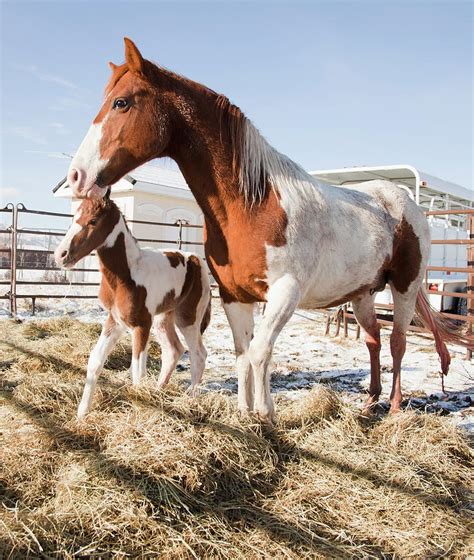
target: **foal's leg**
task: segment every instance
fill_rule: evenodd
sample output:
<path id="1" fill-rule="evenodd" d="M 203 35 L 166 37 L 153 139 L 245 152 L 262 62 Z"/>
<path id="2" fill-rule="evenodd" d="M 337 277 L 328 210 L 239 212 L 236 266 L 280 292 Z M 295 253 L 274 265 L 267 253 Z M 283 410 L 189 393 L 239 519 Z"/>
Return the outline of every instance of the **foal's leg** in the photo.
<path id="1" fill-rule="evenodd" d="M 76 416 L 80 419 L 84 417 L 90 409 L 98 377 L 107 358 L 123 332 L 124 328 L 117 324 L 111 315 L 109 315 L 104 325 L 99 339 L 89 357 L 86 382 Z"/>
<path id="2" fill-rule="evenodd" d="M 147 349 L 151 327 L 151 322 L 147 322 L 142 325 L 133 328 L 132 333 L 132 366 L 131 370 L 132 376 L 132 384 L 135 385 L 139 384 L 146 375 L 147 367 Z"/>
<path id="3" fill-rule="evenodd" d="M 222 301 L 223 307 L 230 325 L 232 331 L 234 342 L 236 358 L 236 367 L 238 379 L 238 407 L 241 413 L 245 414 L 253 410 L 254 392 L 254 387 L 253 372 L 248 353 L 249 346 L 253 335 L 254 327 L 254 305 L 235 302 L 226 304 Z"/>
<path id="4" fill-rule="evenodd" d="M 178 324 L 178 326 L 184 337 L 189 350 L 191 371 L 191 391 L 194 391 L 197 385 L 201 382 L 205 366 L 207 356 L 207 352 L 202 341 L 202 338 L 200 330 L 200 320 L 194 324 L 189 326 L 185 326 Z"/>
<path id="5" fill-rule="evenodd" d="M 421 282 L 412 283 L 412 284 L 407 292 L 402 294 L 396 290 L 391 283 L 392 294 L 394 301 L 394 314 L 392 334 L 390 340 L 391 352 L 393 360 L 393 378 L 392 389 L 390 397 L 391 408 L 390 413 L 399 412 L 402 399 L 401 386 L 401 364 L 406 348 L 406 332 L 414 315 L 417 293 Z"/>
<path id="6" fill-rule="evenodd" d="M 374 297 L 368 294 L 352 301 L 352 307 L 357 320 L 366 333 L 365 341 L 370 355 L 370 359 L 371 373 L 369 389 L 369 396 L 364 407 L 364 411 L 368 412 L 375 404 L 378 400 L 382 389 L 380 379 L 380 351 L 381 347 L 380 336 L 380 327 L 378 323 L 374 307 Z"/>
<path id="7" fill-rule="evenodd" d="M 258 327 L 255 336 L 250 343 L 249 356 L 254 374 L 255 391 L 254 410 L 262 421 L 271 423 L 274 419 L 274 409 L 270 391 L 270 373 L 268 369 L 274 344 L 281 330 L 293 313 L 301 297 L 300 287 L 296 279 L 289 275 L 285 275 L 275 282 L 270 288 L 267 294 L 267 302 L 262 321 Z"/>
<path id="8" fill-rule="evenodd" d="M 184 348 L 179 339 L 175 329 L 175 316 L 174 312 L 169 312 L 156 317 L 154 325 L 155 331 L 155 336 L 161 348 L 161 369 L 158 381 L 159 388 L 165 386 L 169 381 L 171 375 L 175 368 L 178 361 L 184 352 Z"/>

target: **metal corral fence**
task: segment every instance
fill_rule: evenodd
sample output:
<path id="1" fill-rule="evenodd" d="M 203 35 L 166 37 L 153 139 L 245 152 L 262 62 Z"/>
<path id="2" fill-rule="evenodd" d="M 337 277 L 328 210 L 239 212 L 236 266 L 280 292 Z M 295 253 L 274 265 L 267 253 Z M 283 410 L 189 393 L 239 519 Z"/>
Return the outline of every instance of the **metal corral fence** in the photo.
<path id="1" fill-rule="evenodd" d="M 47 298 L 95 299 L 98 294 L 62 294 L 46 291 L 45 286 L 71 286 L 90 287 L 99 286 L 99 282 L 95 282 L 67 280 L 65 275 L 59 278 L 49 279 L 26 280 L 18 279 L 18 272 L 24 270 L 40 270 L 45 273 L 49 271 L 56 274 L 60 272 L 53 259 L 54 249 L 22 247 L 18 240 L 20 235 L 39 236 L 53 238 L 59 238 L 65 235 L 65 230 L 59 231 L 21 227 L 20 221 L 23 215 L 44 216 L 54 218 L 72 218 L 72 214 L 28 209 L 21 203 L 14 205 L 10 203 L 0 210 L 0 215 L 10 215 L 10 225 L 0 231 L 3 240 L 0 244 L 0 268 L 7 272 L 9 277 L 0 281 L 0 285 L 9 286 L 9 292 L 0 295 L 1 300 L 8 300 L 11 314 L 17 315 L 17 299 L 31 299 L 33 315 L 35 311 L 36 298 Z M 426 216 L 464 215 L 467 225 L 467 237 L 458 239 L 432 239 L 432 245 L 462 245 L 467 247 L 467 267 L 428 266 L 425 279 L 428 287 L 428 272 L 462 273 L 467 275 L 466 293 L 428 289 L 429 294 L 467 299 L 467 314 L 463 315 L 446 312 L 442 313 L 450 319 L 464 322 L 468 337 L 471 333 L 474 347 L 474 208 L 460 210 L 439 210 L 426 212 Z M 183 232 L 186 228 L 203 229 L 201 225 L 190 224 L 183 220 L 178 220 L 174 223 L 137 220 L 127 220 L 128 224 L 173 228 L 177 231 L 175 239 L 137 238 L 140 243 L 162 244 L 179 248 L 191 246 L 196 247 L 203 246 L 203 241 L 188 241 L 183 239 Z M 349 305 L 342 306 L 336 316 L 336 336 L 343 324 L 344 337 L 348 335 L 348 323 L 354 321 L 354 316 Z M 99 273 L 98 267 L 73 268 L 73 273 Z M 376 308 L 384 313 L 393 312 L 393 304 L 376 303 Z M 390 317 L 384 318 L 382 314 L 377 314 L 380 325 L 391 325 Z M 329 333 L 332 312 L 321 310 L 327 314 L 326 334 Z M 409 329 L 418 332 L 428 332 L 424 329 L 413 325 Z M 33 292 L 22 293 L 21 286 L 33 288 Z M 473 348 L 467 349 L 467 358 L 472 359 Z M 357 327 L 357 338 L 361 328 Z"/>
<path id="2" fill-rule="evenodd" d="M 23 227 L 21 223 L 23 216 L 41 216 L 55 219 L 64 218 L 73 218 L 72 214 L 30 209 L 21 203 L 14 205 L 10 203 L 0 210 L 0 217 L 4 216 L 10 224 L 0 231 L 0 269 L 6 273 L 0 281 L 0 286 L 10 287 L 8 291 L 0 295 L 0 300 L 9 300 L 9 312 L 15 316 L 17 312 L 17 299 L 30 299 L 32 303 L 32 313 L 35 314 L 36 300 L 40 298 L 47 298 L 93 299 L 97 298 L 97 292 L 90 294 L 78 293 L 70 294 L 50 292 L 46 286 L 55 286 L 58 292 L 60 287 L 99 287 L 100 281 L 68 280 L 65 273 L 56 266 L 53 256 L 55 246 L 59 245 L 59 239 L 65 235 L 66 229 L 58 230 Z M 145 238 L 136 238 L 139 243 L 159 244 L 180 249 L 190 246 L 203 246 L 203 241 L 188 241 L 183 238 L 183 230 L 188 229 L 203 229 L 202 225 L 189 224 L 184 220 L 178 220 L 174 223 L 139 220 L 126 220 L 132 227 L 136 224 L 147 226 L 159 226 L 176 230 L 175 239 Z M 20 237 L 28 235 L 30 241 L 38 237 L 45 237 L 56 241 L 52 248 L 48 248 L 52 243 L 43 244 L 41 249 L 21 242 Z M 99 273 L 98 267 L 76 267 L 68 274 L 77 275 L 77 273 Z M 24 270 L 32 271 L 28 279 L 18 279 L 19 273 Z M 34 271 L 42 271 L 42 277 L 38 279 L 30 279 Z M 53 278 L 47 278 L 48 271 L 52 273 Z M 25 293 L 24 287 L 31 288 Z"/>

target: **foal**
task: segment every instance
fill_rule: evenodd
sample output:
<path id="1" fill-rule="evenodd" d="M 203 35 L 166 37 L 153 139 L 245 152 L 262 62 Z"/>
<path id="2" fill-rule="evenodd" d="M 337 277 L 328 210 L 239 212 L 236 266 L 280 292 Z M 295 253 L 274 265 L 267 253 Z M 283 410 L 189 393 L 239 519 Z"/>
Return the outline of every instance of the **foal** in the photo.
<path id="1" fill-rule="evenodd" d="M 159 387 L 165 386 L 184 350 L 175 330 L 177 324 L 189 348 L 191 367 L 191 390 L 200 383 L 207 355 L 201 336 L 209 324 L 211 299 L 209 280 L 205 267 L 199 256 L 179 251 L 166 251 L 141 249 L 131 234 L 119 209 L 108 197 L 100 200 L 85 199 L 76 212 L 73 223 L 62 242 L 55 251 L 55 258 L 58 265 L 64 268 L 71 268 L 81 259 L 96 249 L 102 275 L 98 299 L 109 313 L 100 337 L 89 358 L 86 383 L 77 415 L 80 419 L 89 411 L 98 376 L 107 358 L 123 332 L 127 329 L 131 332 L 133 346 L 131 370 L 132 384 L 138 384 L 146 374 L 147 346 L 152 325 L 162 352 L 162 364 L 158 383 Z"/>

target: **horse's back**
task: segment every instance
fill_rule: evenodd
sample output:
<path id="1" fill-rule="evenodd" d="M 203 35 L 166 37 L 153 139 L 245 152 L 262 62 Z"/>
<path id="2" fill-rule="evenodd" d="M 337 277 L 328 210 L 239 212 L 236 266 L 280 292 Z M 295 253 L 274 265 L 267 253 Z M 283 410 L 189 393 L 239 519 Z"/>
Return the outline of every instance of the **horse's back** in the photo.
<path id="1" fill-rule="evenodd" d="M 295 229 L 305 229 L 305 235 L 298 236 L 299 252 L 302 256 L 297 269 L 303 284 L 302 307 L 325 307 L 341 300 L 349 301 L 354 294 L 367 287 L 367 291 L 378 288 L 380 273 L 392 259 L 399 234 L 411 234 L 412 242 L 418 245 L 421 257 L 419 267 L 425 264 L 429 250 L 429 230 L 427 222 L 423 214 L 405 190 L 388 181 L 376 180 L 345 187 L 323 185 L 317 190 L 318 203 L 325 209 L 312 220 L 308 218 Z"/>

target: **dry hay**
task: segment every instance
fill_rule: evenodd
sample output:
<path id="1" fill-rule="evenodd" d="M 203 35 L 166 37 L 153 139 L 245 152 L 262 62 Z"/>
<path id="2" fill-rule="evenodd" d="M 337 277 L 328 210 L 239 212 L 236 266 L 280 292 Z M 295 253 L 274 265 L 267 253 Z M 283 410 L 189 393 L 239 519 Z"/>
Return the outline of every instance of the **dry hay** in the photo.
<path id="1" fill-rule="evenodd" d="M 463 436 L 444 418 L 409 412 L 369 422 L 343 404 L 336 394 L 323 385 L 310 392 L 302 401 L 278 400 L 279 422 L 276 429 L 267 430 L 247 419 L 239 419 L 232 399 L 212 392 L 191 398 L 178 383 L 161 392 L 156 391 L 153 378 L 159 369 L 159 350 L 153 349 L 150 380 L 137 389 L 128 384 L 129 344 L 120 345 L 107 365 L 91 414 L 82 423 L 73 419 L 80 395 L 88 353 L 98 334 L 98 327 L 67 319 L 19 324 L 7 320 L 1 323 L 0 372 L 0 480 L 2 491 L 0 518 L 0 558 L 143 557 L 180 558 L 467 558 L 469 554 L 469 490 L 472 454 Z M 188 379 L 187 372 L 174 378 Z"/>

